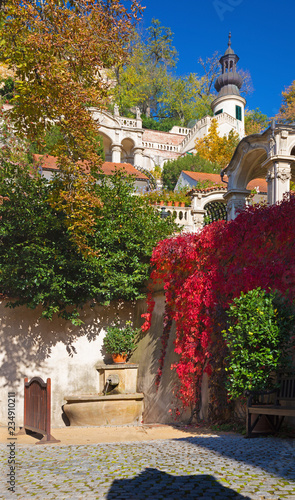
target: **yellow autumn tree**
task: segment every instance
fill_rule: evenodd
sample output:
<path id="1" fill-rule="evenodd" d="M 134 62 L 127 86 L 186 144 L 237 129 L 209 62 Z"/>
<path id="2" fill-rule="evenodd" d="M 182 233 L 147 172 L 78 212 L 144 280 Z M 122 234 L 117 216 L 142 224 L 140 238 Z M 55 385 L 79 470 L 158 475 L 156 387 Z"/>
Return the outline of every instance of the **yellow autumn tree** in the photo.
<path id="1" fill-rule="evenodd" d="M 0 3 L 1 42 L 0 51 L 0 62 L 13 72 L 15 80 L 15 95 L 11 102 L 15 105 L 9 112 L 9 118 L 14 130 L 19 137 L 41 144 L 47 131 L 57 125 L 63 140 L 57 146 L 54 152 L 59 169 L 54 200 L 50 200 L 53 206 L 66 214 L 69 229 L 75 242 L 82 252 L 87 253 L 87 235 L 91 236 L 93 231 L 95 208 L 101 204 L 91 186 L 95 185 L 95 178 L 91 174 L 100 164 L 97 141 L 98 128 L 91 114 L 91 106 L 105 107 L 108 99 L 108 83 L 103 76 L 103 72 L 126 58 L 128 53 L 128 44 L 141 8 L 136 0 L 123 1 L 119 0 L 46 0 L 8 0 Z"/>
<path id="2" fill-rule="evenodd" d="M 210 162 L 219 164 L 221 168 L 224 168 L 230 161 L 234 152 L 236 147 L 240 140 L 238 134 L 232 130 L 229 132 L 228 137 L 226 136 L 221 137 L 218 132 L 218 125 L 217 120 L 213 118 L 207 135 L 204 137 L 196 141 L 195 148 L 197 152 L 201 157 L 210 161 Z"/>
<path id="3" fill-rule="evenodd" d="M 287 123 L 291 123 L 294 122 L 295 118 L 295 80 L 294 80 L 290 87 L 287 88 L 282 94 L 283 101 L 280 110 L 279 115 L 276 117 L 280 120 Z"/>

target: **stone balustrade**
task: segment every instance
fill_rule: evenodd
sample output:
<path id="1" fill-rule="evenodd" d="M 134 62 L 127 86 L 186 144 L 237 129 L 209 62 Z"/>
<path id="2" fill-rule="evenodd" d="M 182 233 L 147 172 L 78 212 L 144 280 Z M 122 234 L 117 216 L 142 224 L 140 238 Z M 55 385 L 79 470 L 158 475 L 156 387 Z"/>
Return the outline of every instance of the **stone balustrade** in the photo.
<path id="1" fill-rule="evenodd" d="M 120 117 L 119 120 L 122 127 L 131 128 L 137 128 L 137 121 L 136 119 L 132 119 L 123 117 Z"/>
<path id="2" fill-rule="evenodd" d="M 143 141 L 142 144 L 144 148 L 159 149 L 157 150 L 176 152 L 180 152 L 180 146 L 178 146 L 167 144 L 156 143 L 145 141 Z"/>
<path id="3" fill-rule="evenodd" d="M 225 123 L 225 122 L 230 124 L 233 125 L 237 122 L 235 119 L 225 112 L 223 112 L 213 117 L 207 116 L 198 121 L 192 129 L 187 129 L 190 131 L 189 132 L 186 136 L 181 143 L 181 148 L 182 148 L 189 142 L 193 135 L 194 135 L 203 127 L 207 125 L 210 126 L 212 118 L 216 119 L 218 123 L 218 124 Z"/>
<path id="4" fill-rule="evenodd" d="M 164 205 L 156 205 L 157 210 L 162 211 L 160 210 L 165 209 L 165 212 L 167 212 L 175 216 L 175 217 L 174 221 L 178 224 L 183 227 L 183 229 L 187 232 L 193 232 L 194 230 L 194 222 L 192 214 L 192 211 L 191 207 L 179 207 Z"/>

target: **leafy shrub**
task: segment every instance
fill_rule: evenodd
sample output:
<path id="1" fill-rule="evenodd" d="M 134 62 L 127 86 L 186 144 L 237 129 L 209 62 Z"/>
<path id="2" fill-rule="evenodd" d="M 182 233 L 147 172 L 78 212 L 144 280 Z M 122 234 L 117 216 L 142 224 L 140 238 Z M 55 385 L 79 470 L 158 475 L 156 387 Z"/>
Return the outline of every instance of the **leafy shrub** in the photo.
<path id="1" fill-rule="evenodd" d="M 79 310 L 83 305 L 92 300 L 102 304 L 116 299 L 133 300 L 144 296 L 143 290 L 150 273 L 150 259 L 153 248 L 160 240 L 175 232 L 177 228 L 171 218 L 161 219 L 158 213 L 140 197 L 134 195 L 134 180 L 119 172 L 112 176 L 111 183 L 109 177 L 101 176 L 100 181 L 95 187 L 102 203 L 95 211 L 94 232 L 88 239 L 89 247 L 96 251 L 96 257 L 85 258 L 71 239 L 65 214 L 52 208 L 48 201 L 54 187 L 53 181 L 48 183 L 43 177 L 32 175 L 33 168 L 2 162 L 0 173 L 0 215 L 1 219 L 0 240 L 0 293 L 9 298 L 8 305 L 13 307 L 24 305 L 33 309 L 42 304 L 42 317 L 50 319 L 56 314 L 77 324 L 81 322 L 79 318 Z"/>
<path id="2" fill-rule="evenodd" d="M 234 299 L 227 313 L 230 323 L 228 329 L 222 332 L 227 344 L 229 351 L 227 358 L 228 366 L 227 370 L 229 375 L 228 384 L 228 392 L 231 398 L 237 398 L 243 395 L 246 390 L 259 390 L 271 388 L 275 382 L 273 378 L 275 373 L 291 364 L 290 338 L 292 329 L 294 329 L 294 315 L 291 307 L 282 296 L 276 291 L 267 292 L 259 287 L 246 293 L 241 293 L 240 297 Z"/>

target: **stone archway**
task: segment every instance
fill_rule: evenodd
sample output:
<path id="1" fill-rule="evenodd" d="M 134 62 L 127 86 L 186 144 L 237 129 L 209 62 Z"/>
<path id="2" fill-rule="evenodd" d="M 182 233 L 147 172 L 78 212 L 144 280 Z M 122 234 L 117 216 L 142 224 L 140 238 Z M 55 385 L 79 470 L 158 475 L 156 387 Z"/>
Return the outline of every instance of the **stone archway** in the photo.
<path id="1" fill-rule="evenodd" d="M 194 189 L 189 193 L 192 197 L 192 213 L 194 224 L 194 230 L 199 230 L 205 225 L 209 223 L 213 222 L 213 220 L 218 220 L 222 218 L 226 219 L 226 204 L 224 200 L 224 196 L 226 192 L 226 187 L 222 187 L 215 187 L 207 188 L 202 190 Z"/>
<path id="2" fill-rule="evenodd" d="M 105 155 L 105 161 L 110 162 L 112 161 L 112 142 L 111 138 L 104 133 L 100 132 L 100 134 L 98 134 L 102 137 L 103 143 L 103 147 Z"/>
<path id="3" fill-rule="evenodd" d="M 122 146 L 121 153 L 121 161 L 122 163 L 126 162 L 131 164 L 134 165 L 134 156 L 133 152 L 134 146 L 134 141 L 130 138 L 124 138 L 121 143 L 121 148 Z"/>
<path id="4" fill-rule="evenodd" d="M 285 193 L 290 192 L 290 182 L 291 176 L 295 163 L 295 148 L 294 144 L 295 138 L 295 125 L 274 124 L 262 134 L 255 134 L 244 138 L 238 145 L 232 159 L 227 167 L 222 171 L 221 176 L 227 175 L 228 179 L 228 190 L 224 197 L 226 201 L 227 205 L 228 220 L 234 219 L 238 210 L 245 206 L 249 191 L 246 187 L 249 182 L 253 179 L 265 176 L 268 184 L 267 194 L 269 204 L 273 204 L 283 200 Z"/>

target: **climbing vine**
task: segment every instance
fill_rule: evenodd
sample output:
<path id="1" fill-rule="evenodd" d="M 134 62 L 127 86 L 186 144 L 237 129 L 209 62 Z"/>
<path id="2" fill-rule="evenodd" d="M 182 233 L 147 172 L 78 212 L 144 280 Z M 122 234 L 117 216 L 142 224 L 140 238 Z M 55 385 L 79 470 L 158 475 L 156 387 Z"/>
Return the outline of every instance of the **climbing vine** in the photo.
<path id="1" fill-rule="evenodd" d="M 198 234 L 187 234 L 161 241 L 154 250 L 152 257 L 153 271 L 151 277 L 154 284 L 163 281 L 166 298 L 166 312 L 164 318 L 164 335 L 162 341 L 163 347 L 159 370 L 158 379 L 161 375 L 167 344 L 167 327 L 174 319 L 176 326 L 175 352 L 179 355 L 179 360 L 171 367 L 176 370 L 180 382 L 178 397 L 183 408 L 190 406 L 198 407 L 203 373 L 210 375 L 210 418 L 221 415 L 227 403 L 225 388 L 225 369 L 226 346 L 221 332 L 226 326 L 226 311 L 234 298 L 259 286 L 264 289 L 277 289 L 291 300 L 295 299 L 295 197 L 274 206 L 256 206 L 247 208 L 233 222 L 217 221 L 207 226 Z M 149 328 L 153 306 L 149 300 L 149 310 L 144 328 Z"/>

